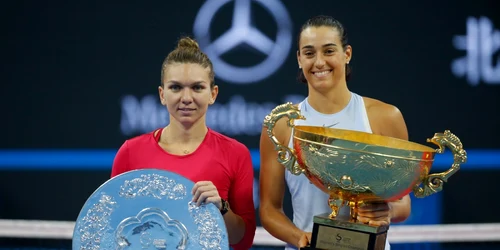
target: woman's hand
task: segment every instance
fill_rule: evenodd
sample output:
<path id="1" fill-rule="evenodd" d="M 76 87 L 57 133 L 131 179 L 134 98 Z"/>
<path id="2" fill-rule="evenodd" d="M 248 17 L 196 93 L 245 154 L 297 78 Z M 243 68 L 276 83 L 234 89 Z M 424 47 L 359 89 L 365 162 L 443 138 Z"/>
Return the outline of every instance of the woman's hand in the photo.
<path id="1" fill-rule="evenodd" d="M 299 249 L 302 248 L 309 246 L 311 242 L 312 234 L 311 232 L 304 232 L 299 240 L 298 245 Z"/>
<path id="2" fill-rule="evenodd" d="M 357 220 L 361 222 L 368 224 L 372 226 L 376 226 L 389 225 L 391 221 L 391 205 L 386 202 L 381 203 L 370 203 L 364 204 L 357 208 L 358 214 Z"/>
<path id="3" fill-rule="evenodd" d="M 215 186 L 211 181 L 198 181 L 194 186 L 192 190 L 193 198 L 192 202 L 196 202 L 197 206 L 199 206 L 202 204 L 213 203 L 220 210 L 222 207 L 221 197 L 220 197 L 216 187 Z"/>

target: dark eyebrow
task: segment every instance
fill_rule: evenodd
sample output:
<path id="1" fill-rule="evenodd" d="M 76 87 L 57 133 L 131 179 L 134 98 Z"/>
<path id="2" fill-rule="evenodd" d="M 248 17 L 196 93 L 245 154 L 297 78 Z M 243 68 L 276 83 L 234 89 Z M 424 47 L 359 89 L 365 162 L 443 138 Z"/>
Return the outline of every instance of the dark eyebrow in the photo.
<path id="1" fill-rule="evenodd" d="M 329 44 L 325 44 L 321 47 L 337 46 L 336 44 L 332 43 L 327 43 Z M 310 49 L 315 48 L 311 45 L 305 45 L 307 46 L 303 46 L 302 49 Z"/>
<path id="2" fill-rule="evenodd" d="M 180 82 L 173 80 L 172 81 L 168 81 L 167 83 L 172 84 L 181 85 L 185 85 L 194 86 L 199 85 L 205 82 L 203 81 L 198 81 L 188 84 L 184 84 Z"/>
<path id="3" fill-rule="evenodd" d="M 332 46 L 336 47 L 337 45 L 333 43 L 329 43 L 322 46 L 323 47 L 328 47 Z"/>

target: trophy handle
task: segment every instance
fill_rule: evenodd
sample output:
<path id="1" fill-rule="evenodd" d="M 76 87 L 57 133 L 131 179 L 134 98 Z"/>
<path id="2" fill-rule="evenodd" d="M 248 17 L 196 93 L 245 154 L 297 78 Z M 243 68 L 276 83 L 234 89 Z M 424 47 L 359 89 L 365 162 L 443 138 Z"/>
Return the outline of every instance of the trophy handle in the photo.
<path id="1" fill-rule="evenodd" d="M 295 175 L 300 175 L 303 171 L 296 163 L 296 155 L 293 149 L 290 149 L 289 147 L 282 145 L 274 135 L 273 130 L 276 122 L 285 116 L 289 118 L 287 125 L 293 128 L 294 126 L 293 121 L 296 119 L 305 119 L 305 117 L 301 115 L 299 109 L 290 102 L 287 102 L 276 107 L 265 117 L 263 125 L 267 128 L 267 133 L 269 137 L 275 146 L 275 148 L 278 152 L 278 162 L 284 166 L 288 171 Z"/>
<path id="2" fill-rule="evenodd" d="M 459 138 L 448 130 L 445 130 L 444 133 L 435 133 L 434 137 L 430 139 L 427 139 L 427 142 L 431 142 L 435 144 L 440 147 L 435 151 L 442 154 L 447 146 L 453 154 L 454 161 L 450 169 L 446 171 L 441 173 L 429 174 L 423 182 L 423 188 L 416 185 L 413 189 L 414 195 L 418 198 L 422 198 L 438 192 L 442 190 L 443 183 L 447 181 L 449 177 L 450 177 L 460 169 L 460 164 L 467 162 L 467 155 Z"/>

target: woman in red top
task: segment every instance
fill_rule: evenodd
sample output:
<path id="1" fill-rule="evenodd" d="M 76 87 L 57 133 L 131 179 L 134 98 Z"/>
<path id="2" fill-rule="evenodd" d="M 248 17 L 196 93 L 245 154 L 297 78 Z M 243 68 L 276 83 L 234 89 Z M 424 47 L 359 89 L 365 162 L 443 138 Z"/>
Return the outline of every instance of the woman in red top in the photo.
<path id="1" fill-rule="evenodd" d="M 162 65 L 161 78 L 161 85 L 158 89 L 161 103 L 169 110 L 170 122 L 167 126 L 125 141 L 118 151 L 112 167 L 112 177 L 131 170 L 151 168 L 167 170 L 181 175 L 195 182 L 193 190 L 193 200 L 199 204 L 204 203 L 213 203 L 221 210 L 227 229 L 230 246 L 236 249 L 248 249 L 252 246 L 256 227 L 255 210 L 253 200 L 253 168 L 249 150 L 239 142 L 214 131 L 206 126 L 205 117 L 208 106 L 214 103 L 218 93 L 218 87 L 214 83 L 214 73 L 212 64 L 208 57 L 199 49 L 197 42 L 189 38 L 182 38 L 179 42 L 177 48 L 169 54 Z"/>

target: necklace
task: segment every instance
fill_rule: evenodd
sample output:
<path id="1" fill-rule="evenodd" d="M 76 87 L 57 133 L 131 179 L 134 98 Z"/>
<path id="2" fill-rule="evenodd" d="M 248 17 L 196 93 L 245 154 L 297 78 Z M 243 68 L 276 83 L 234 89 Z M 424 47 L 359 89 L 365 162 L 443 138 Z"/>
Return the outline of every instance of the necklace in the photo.
<path id="1" fill-rule="evenodd" d="M 161 136 L 165 133 L 167 133 L 167 131 L 168 127 L 162 131 L 162 135 L 160 135 L 160 137 L 158 141 L 158 143 L 165 145 L 166 148 L 168 144 L 168 143 L 165 142 L 167 141 L 163 141 L 162 143 L 162 139 L 165 140 L 166 140 L 165 137 Z M 191 152 L 191 151 L 187 149 L 184 149 L 180 151 L 185 155 L 190 154 Z M 202 136 L 198 136 L 191 139 L 197 139 L 203 137 L 203 139 L 206 135 L 206 133 Z M 166 149 L 165 149 L 165 150 L 169 151 Z"/>

